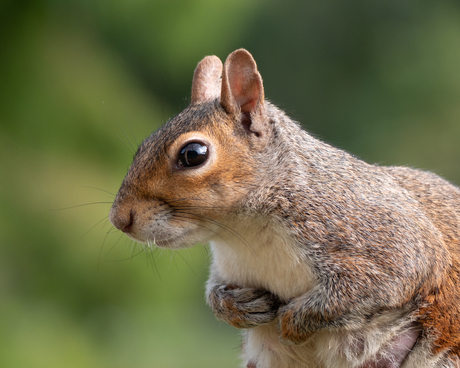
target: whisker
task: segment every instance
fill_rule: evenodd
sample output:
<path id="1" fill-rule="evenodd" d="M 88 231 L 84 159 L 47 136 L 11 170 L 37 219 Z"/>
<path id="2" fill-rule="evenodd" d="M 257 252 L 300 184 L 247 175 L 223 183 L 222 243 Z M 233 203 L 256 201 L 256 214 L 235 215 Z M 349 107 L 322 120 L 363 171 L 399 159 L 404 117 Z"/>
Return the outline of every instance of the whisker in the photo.
<path id="1" fill-rule="evenodd" d="M 53 209 L 49 209 L 49 211 L 58 211 L 72 209 L 82 207 L 99 204 L 111 204 L 114 202 L 106 202 L 100 201 L 102 202 L 94 202 L 78 205 L 63 208 Z"/>
<path id="2" fill-rule="evenodd" d="M 104 216 L 103 218 L 94 225 L 82 235 L 79 239 L 80 240 L 86 235 L 93 229 L 103 221 L 107 219 L 108 217 L 109 216 Z"/>
<path id="3" fill-rule="evenodd" d="M 106 190 L 100 188 L 89 186 L 81 186 L 81 188 L 86 188 L 93 189 L 104 192 L 113 196 L 114 198 L 116 195 Z"/>
<path id="4" fill-rule="evenodd" d="M 191 218 L 189 217 L 183 217 L 175 215 L 174 215 L 172 219 L 172 220 L 176 220 L 184 222 L 187 222 L 206 229 L 207 230 L 213 233 L 214 235 L 219 237 L 231 247 L 233 247 L 233 245 L 231 244 L 224 238 L 219 234 L 213 230 L 207 227 L 202 224 L 196 223 L 195 221 L 191 221 Z M 191 246 L 192 246 L 195 244 L 187 243 Z"/>
<path id="5" fill-rule="evenodd" d="M 228 211 L 232 209 L 231 208 L 227 206 L 219 206 L 211 205 L 207 206 L 199 205 L 195 205 L 189 204 L 191 205 L 177 205 L 172 207 L 175 209 L 180 209 L 185 208 L 185 209 L 189 208 L 208 209 L 224 209 Z"/>
<path id="6" fill-rule="evenodd" d="M 98 259 L 98 263 L 97 272 L 99 273 L 102 256 L 102 252 L 104 247 L 105 242 L 111 232 L 111 228 L 109 231 L 107 231 L 102 243 L 101 246 Z M 112 250 L 115 245 L 119 242 L 123 235 L 123 232 L 117 241 L 114 245 L 109 252 Z"/>
<path id="7" fill-rule="evenodd" d="M 116 135 L 121 141 L 133 156 L 135 155 L 135 151 L 131 151 L 133 150 L 132 149 L 134 150 L 134 148 L 131 147 L 131 148 L 128 146 L 120 136 L 117 132 Z"/>
<path id="8" fill-rule="evenodd" d="M 198 198 L 186 197 L 181 197 L 177 198 L 172 198 L 164 201 L 168 204 L 180 201 L 194 201 L 207 202 L 206 200 Z M 259 187 L 255 184 L 250 183 L 246 183 L 235 181 L 237 182 L 231 182 L 234 184 L 243 184 L 244 186 L 251 187 Z M 245 194 L 241 192 L 240 192 L 238 193 Z"/>
<path id="9" fill-rule="evenodd" d="M 239 240 L 246 246 L 250 249 L 249 245 L 245 239 L 238 232 L 231 228 L 215 220 L 193 213 L 187 212 L 180 210 L 179 211 L 175 211 L 175 213 L 187 214 L 191 216 L 193 216 L 199 219 L 216 225 L 225 230 L 236 237 Z M 194 217 L 188 217 L 191 219 Z"/>
<path id="10" fill-rule="evenodd" d="M 134 155 L 136 151 L 133 146 L 129 138 L 123 129 L 115 118 L 113 114 L 110 112 L 106 106 L 104 100 L 102 103 L 104 106 L 106 110 L 110 115 L 120 130 L 121 130 L 128 141 L 130 146 L 131 146 L 131 150 L 121 137 L 117 134 L 117 135 L 123 143 L 133 155 Z"/>
<path id="11" fill-rule="evenodd" d="M 133 130 L 132 127 L 131 123 L 127 117 L 126 112 L 123 105 L 120 100 L 116 92 L 114 91 L 113 91 L 122 109 L 125 119 L 129 126 L 134 139 L 134 141 L 137 147 L 139 147 L 139 145 L 137 142 L 137 140 Z"/>
<path id="12" fill-rule="evenodd" d="M 161 282 L 163 282 L 162 278 L 155 260 L 154 250 L 153 252 L 147 252 L 147 258 L 151 265 L 155 270 Z M 151 247 L 150 249 L 152 249 Z"/>
<path id="13" fill-rule="evenodd" d="M 115 260 L 111 260 L 111 262 L 122 262 L 134 259 L 136 257 L 144 252 L 144 250 L 143 249 L 138 252 L 139 253 L 133 254 L 129 257 L 122 259 Z"/>
<path id="14" fill-rule="evenodd" d="M 187 261 L 183 255 L 179 252 L 175 252 L 178 256 L 182 258 L 182 259 L 186 264 L 194 275 L 196 278 L 197 276 L 197 274 L 196 273 L 191 266 Z"/>
<path id="15" fill-rule="evenodd" d="M 140 248 L 142 253 L 144 251 L 144 247 L 143 249 L 142 245 L 133 240 L 129 238 L 128 237 L 129 241 L 126 247 L 130 247 L 131 251 L 131 261 L 134 257 L 134 253 L 137 248 L 139 248 L 138 245 L 140 245 L 142 246 Z M 138 254 L 140 254 L 139 252 Z"/>
<path id="16" fill-rule="evenodd" d="M 214 224 L 233 235 L 238 239 L 249 249 L 252 250 L 252 249 L 247 242 L 239 233 L 232 229 L 214 220 L 209 219 L 204 217 L 198 217 L 197 215 L 185 212 L 175 212 L 173 217 L 183 220 L 189 220 L 189 222 L 202 227 L 213 233 L 224 241 L 230 246 L 233 247 L 233 245 L 227 241 L 223 236 L 218 233 L 212 230 L 201 224 L 199 224 L 193 221 L 194 217 L 185 217 L 177 216 L 177 214 L 184 215 L 188 215 L 192 216 L 197 217 L 203 221 L 212 224 Z"/>
<path id="17" fill-rule="evenodd" d="M 124 238 L 124 235 L 125 234 L 121 233 L 118 239 L 112 246 L 108 252 L 107 251 L 106 256 L 115 249 L 116 245 L 120 242 L 120 240 Z M 118 232 L 118 230 L 115 231 L 115 232 L 111 229 L 108 233 L 112 234 L 116 232 Z"/>
<path id="18" fill-rule="evenodd" d="M 108 219 L 106 221 L 101 228 L 102 229 L 104 229 L 107 225 L 111 225 L 111 223 L 108 217 L 109 216 L 105 217 Z M 113 229 L 113 226 L 112 227 Z"/>
<path id="19" fill-rule="evenodd" d="M 170 255 L 170 263 L 171 261 L 174 265 L 176 269 L 177 270 L 179 271 L 180 270 L 178 264 L 177 265 L 176 255 L 180 252 L 178 251 L 174 252 L 171 252 Z"/>

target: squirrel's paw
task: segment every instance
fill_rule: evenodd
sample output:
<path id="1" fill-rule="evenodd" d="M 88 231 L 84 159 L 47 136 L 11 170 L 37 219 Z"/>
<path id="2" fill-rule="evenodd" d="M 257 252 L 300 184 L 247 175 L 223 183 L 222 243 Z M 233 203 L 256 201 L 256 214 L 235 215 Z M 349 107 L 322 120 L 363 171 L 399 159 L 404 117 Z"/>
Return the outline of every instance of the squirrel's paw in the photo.
<path id="1" fill-rule="evenodd" d="M 308 329 L 307 322 L 304 316 L 295 309 L 286 306 L 279 309 L 278 315 L 279 319 L 278 325 L 278 329 L 281 333 L 279 339 L 280 342 L 285 345 L 298 345 L 304 343 L 316 332 Z"/>
<path id="2" fill-rule="evenodd" d="M 280 302 L 276 296 L 265 290 L 248 288 L 241 288 L 231 285 L 220 285 L 213 288 L 208 296 L 208 302 L 217 318 L 225 321 L 231 325 L 238 328 L 251 328 L 263 324 L 271 323 L 276 317 Z"/>

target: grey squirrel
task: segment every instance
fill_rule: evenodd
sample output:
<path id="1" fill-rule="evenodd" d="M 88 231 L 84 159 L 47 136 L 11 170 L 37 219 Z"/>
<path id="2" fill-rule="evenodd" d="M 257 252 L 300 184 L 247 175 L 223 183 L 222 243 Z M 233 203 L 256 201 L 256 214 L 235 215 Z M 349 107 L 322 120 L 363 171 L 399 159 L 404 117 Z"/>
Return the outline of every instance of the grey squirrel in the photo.
<path id="1" fill-rule="evenodd" d="M 224 65 L 216 56 L 204 57 L 194 72 L 190 105 L 142 143 L 114 201 L 110 214 L 112 224 L 136 241 L 153 243 L 162 248 L 177 249 L 210 242 L 212 262 L 206 293 L 207 301 L 217 318 L 243 330 L 243 365 L 248 368 L 383 368 L 460 367 L 460 190 L 436 175 L 404 167 L 382 167 L 368 164 L 311 136 L 279 109 L 265 100 L 261 75 L 251 54 L 242 48 L 229 55 Z"/>

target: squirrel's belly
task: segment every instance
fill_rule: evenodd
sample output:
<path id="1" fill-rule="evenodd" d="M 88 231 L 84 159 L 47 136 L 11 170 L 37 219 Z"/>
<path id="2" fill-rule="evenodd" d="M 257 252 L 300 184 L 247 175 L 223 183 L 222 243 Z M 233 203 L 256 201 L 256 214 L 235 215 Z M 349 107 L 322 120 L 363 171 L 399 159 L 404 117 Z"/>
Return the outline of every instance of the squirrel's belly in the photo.
<path id="1" fill-rule="evenodd" d="M 279 341 L 279 333 L 276 326 L 278 321 L 277 320 L 267 325 L 262 325 L 255 328 L 245 331 L 243 346 L 243 359 L 247 367 L 264 368 L 326 368 L 324 365 L 320 364 L 316 358 L 314 344 L 308 342 L 300 346 L 294 345 L 290 346 L 286 345 L 282 345 Z"/>
<path id="2" fill-rule="evenodd" d="M 304 344 L 298 345 L 284 345 L 279 342 L 279 333 L 276 326 L 276 320 L 270 324 L 264 325 L 245 331 L 245 337 L 243 347 L 243 357 L 247 366 L 253 368 L 371 368 L 375 367 L 390 368 L 399 368 L 408 354 L 412 349 L 420 332 L 411 324 L 399 332 L 393 331 L 381 331 L 377 330 L 338 332 L 323 331 L 316 334 Z M 434 367 L 434 362 L 415 358 L 414 362 L 406 361 L 406 366 L 411 368 Z"/>

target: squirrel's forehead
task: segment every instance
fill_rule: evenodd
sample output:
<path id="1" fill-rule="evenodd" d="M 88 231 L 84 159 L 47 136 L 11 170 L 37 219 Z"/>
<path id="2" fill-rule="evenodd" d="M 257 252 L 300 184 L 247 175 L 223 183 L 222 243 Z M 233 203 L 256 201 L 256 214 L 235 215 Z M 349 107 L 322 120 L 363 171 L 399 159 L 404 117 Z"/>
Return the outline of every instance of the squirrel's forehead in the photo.
<path id="1" fill-rule="evenodd" d="M 215 129 L 217 121 L 223 121 L 219 116 L 222 112 L 212 104 L 208 103 L 196 106 L 190 106 L 182 112 L 169 120 L 167 123 L 158 130 L 150 135 L 144 142 L 141 147 L 141 151 L 146 145 L 150 150 L 154 146 L 158 149 L 168 147 L 172 144 L 182 135 L 193 131 L 202 132 L 207 132 L 212 133 L 213 129 Z"/>
<path id="2" fill-rule="evenodd" d="M 168 121 L 166 124 L 146 138 L 140 146 L 136 155 L 136 157 L 147 155 L 152 158 L 164 156 L 170 146 L 184 134 L 195 131 L 200 132 L 212 132 L 213 128 L 213 120 L 201 114 L 187 114 L 181 113 Z"/>

